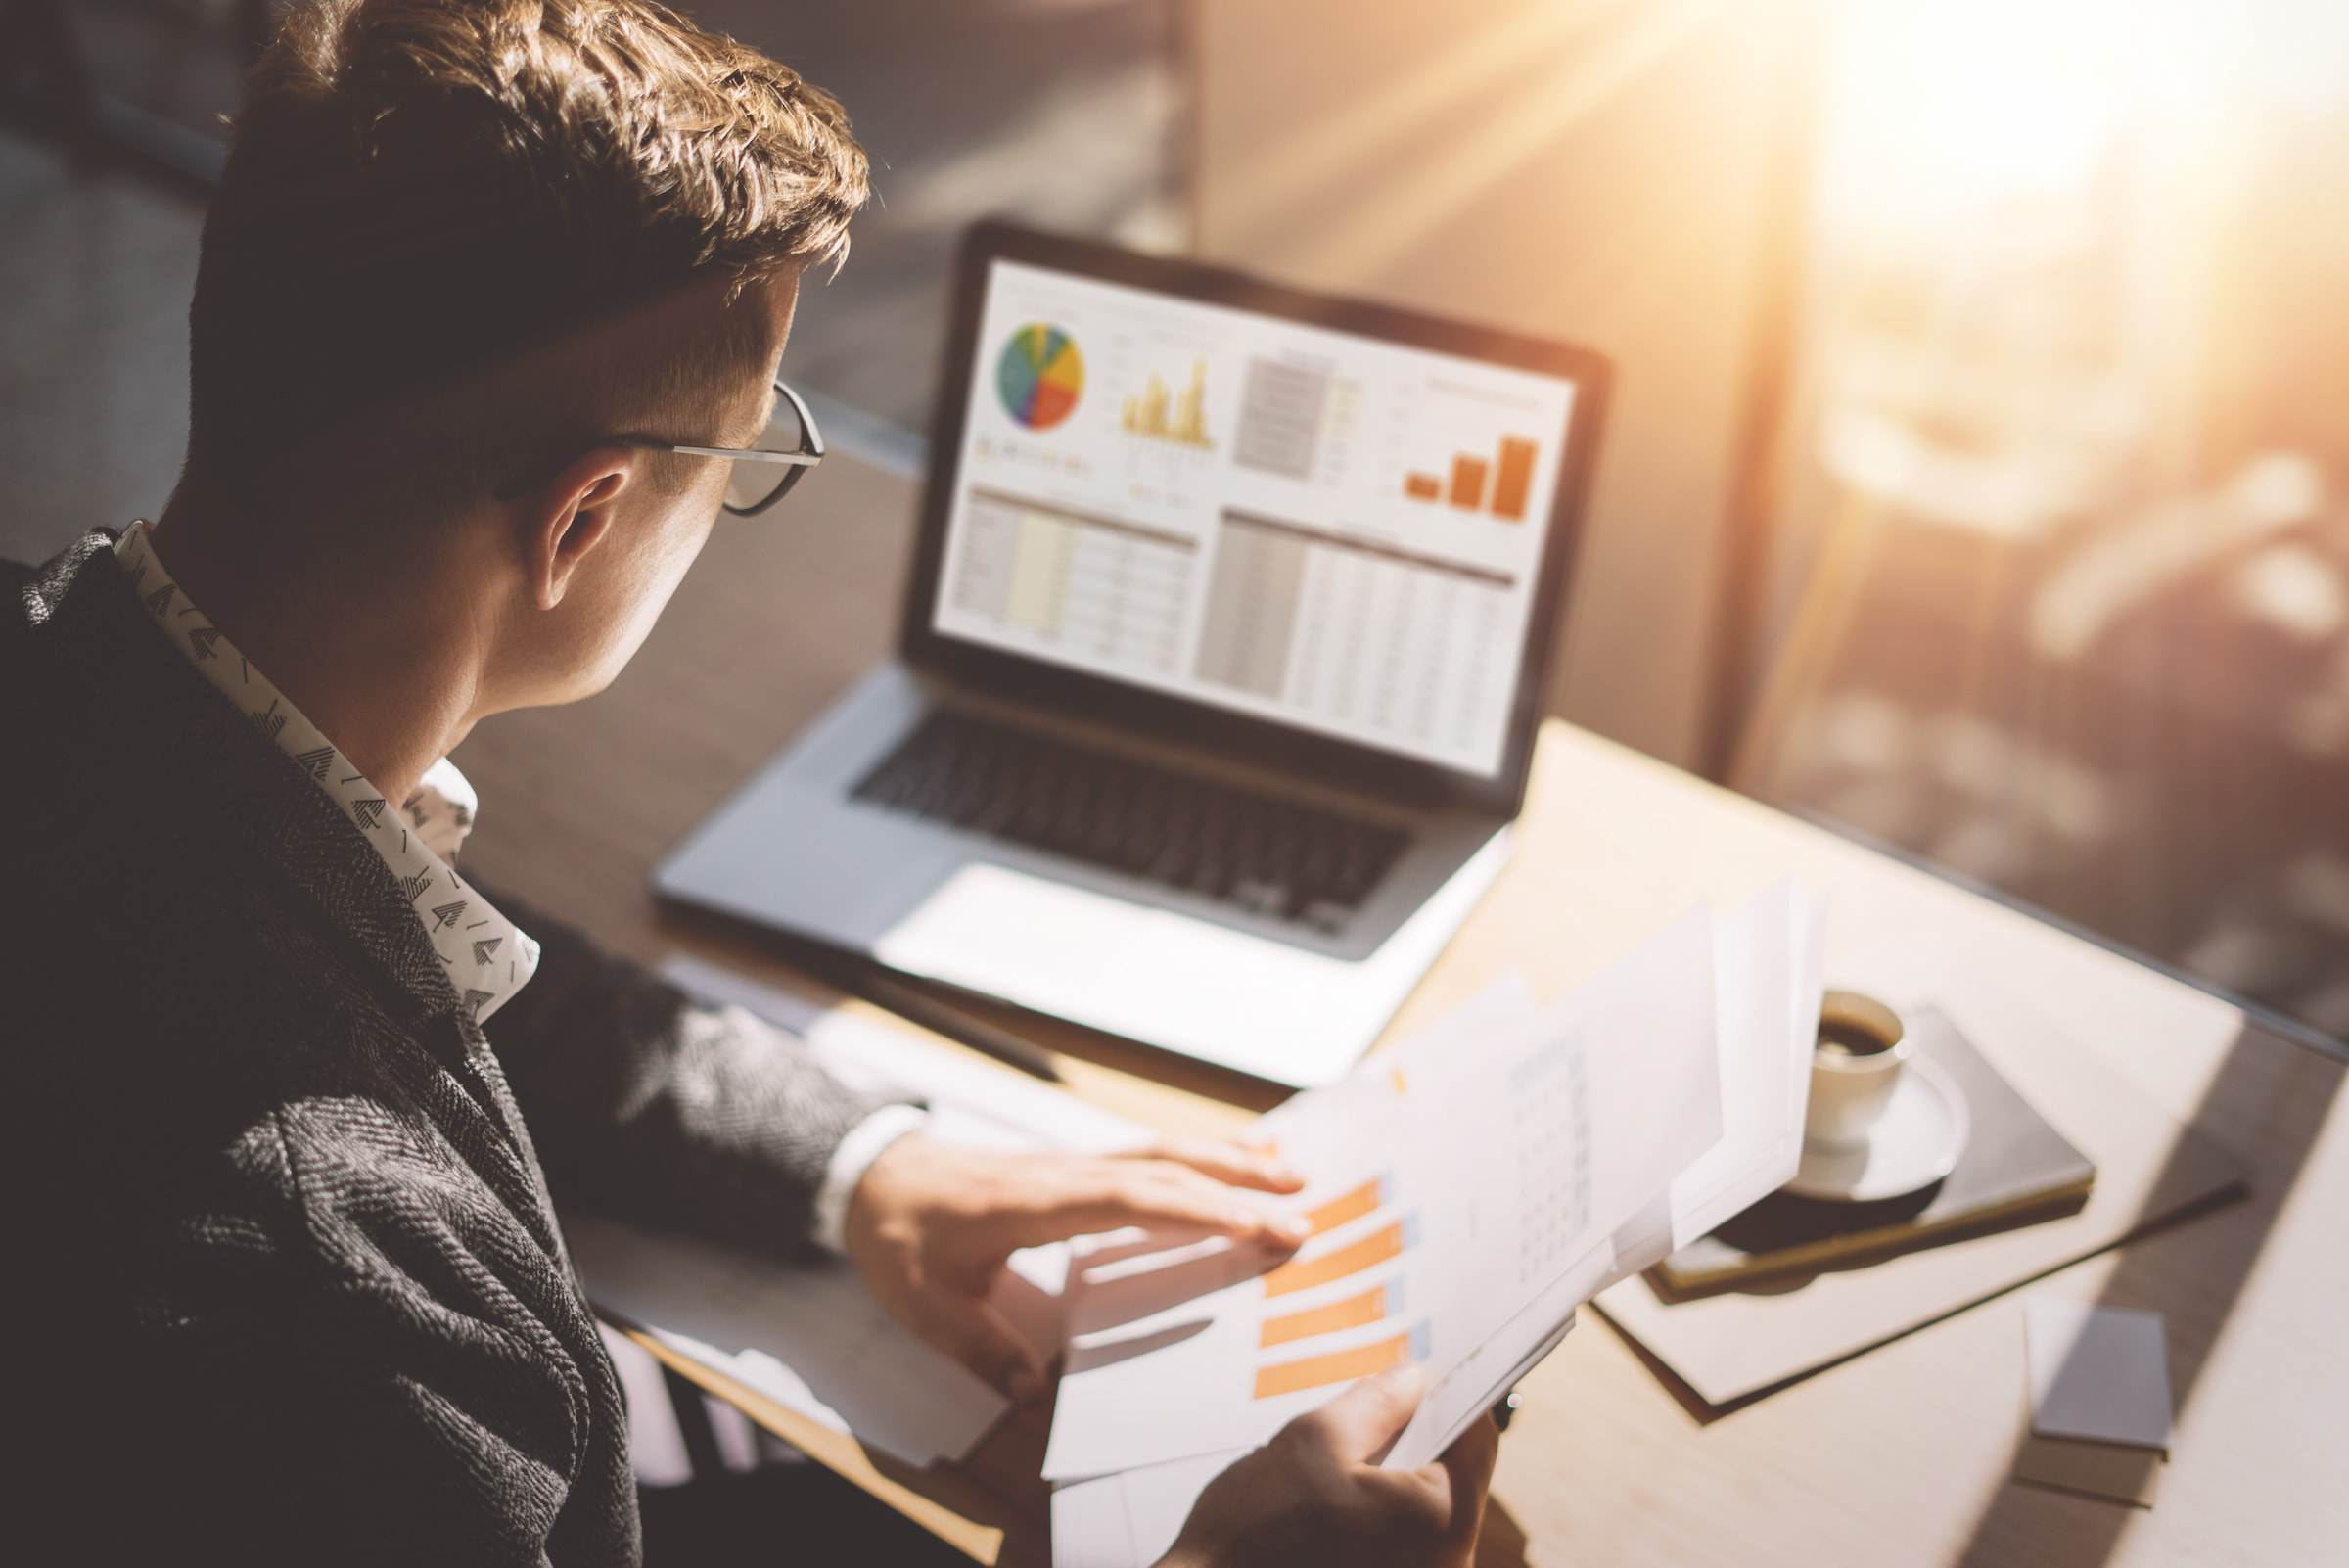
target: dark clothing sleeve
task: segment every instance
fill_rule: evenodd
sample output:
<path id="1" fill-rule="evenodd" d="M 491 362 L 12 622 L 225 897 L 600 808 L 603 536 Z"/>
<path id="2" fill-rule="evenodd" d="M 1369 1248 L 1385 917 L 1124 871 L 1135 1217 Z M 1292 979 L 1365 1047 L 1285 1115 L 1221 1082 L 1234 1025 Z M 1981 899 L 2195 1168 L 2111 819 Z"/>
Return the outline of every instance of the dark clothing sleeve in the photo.
<path id="1" fill-rule="evenodd" d="M 153 1476 L 138 1484 L 140 1505 L 163 1517 L 127 1522 L 125 1545 L 179 1530 L 242 1563 L 472 1564 L 509 1568 L 633 1562 L 635 1526 L 622 1447 L 597 1430 L 617 1418 L 608 1369 L 567 1304 L 547 1289 L 543 1259 L 524 1230 L 480 1208 L 461 1170 L 437 1171 L 410 1128 L 372 1105 L 298 1105 L 255 1128 L 230 1155 L 245 1176 L 205 1194 L 150 1278 L 133 1343 L 150 1375 L 116 1420 L 169 1411 Z"/>
<path id="2" fill-rule="evenodd" d="M 536 975 L 484 1027 L 523 1112 L 555 1200 L 655 1224 L 687 1228 L 749 1249 L 789 1255 L 805 1243 L 827 1162 L 845 1134 L 886 1100 L 847 1088 L 824 1070 L 802 1040 L 738 1009 L 715 1010 L 695 1006 L 675 988 L 510 895 L 483 889 L 494 904 L 543 945 Z"/>

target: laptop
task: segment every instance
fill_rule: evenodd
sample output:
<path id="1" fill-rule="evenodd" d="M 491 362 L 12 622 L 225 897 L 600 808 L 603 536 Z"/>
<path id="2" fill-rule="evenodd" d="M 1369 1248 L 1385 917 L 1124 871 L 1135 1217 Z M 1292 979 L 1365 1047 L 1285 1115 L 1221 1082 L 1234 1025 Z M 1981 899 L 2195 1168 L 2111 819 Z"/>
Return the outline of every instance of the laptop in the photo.
<path id="1" fill-rule="evenodd" d="M 1605 361 L 1582 349 L 1274 285 L 1232 272 L 988 222 L 964 241 L 918 543 L 897 657 L 862 679 L 657 866 L 660 895 L 864 955 L 893 968 L 1285 1084 L 1332 1083 L 1367 1049 L 1506 862 L 1565 603 L 1607 381 Z"/>

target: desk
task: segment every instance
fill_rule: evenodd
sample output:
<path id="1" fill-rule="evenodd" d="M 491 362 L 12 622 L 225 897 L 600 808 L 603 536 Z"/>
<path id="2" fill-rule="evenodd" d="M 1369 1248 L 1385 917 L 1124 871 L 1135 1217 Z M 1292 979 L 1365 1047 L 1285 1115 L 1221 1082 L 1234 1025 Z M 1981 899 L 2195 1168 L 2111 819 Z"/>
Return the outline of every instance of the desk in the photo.
<path id="1" fill-rule="evenodd" d="M 1792 870 L 1831 894 L 1830 954 L 1922 928 L 1962 933 L 2015 984 L 2060 1014 L 2168 1111 L 2198 1123 L 2253 1165 L 2254 1199 L 2064 1271 L 2066 1286 L 2168 1315 L 2180 1429 L 2158 1507 L 2147 1513 L 2015 1486 L 2007 1480 L 2024 1393 L 2020 1314 L 2010 1297 L 1976 1308 L 1707 1425 L 1685 1412 L 1593 1315 L 1524 1384 L 1526 1407 L 1504 1444 L 1480 1564 L 1823 1565 L 2338 1564 L 2349 1560 L 2349 1495 L 2339 1461 L 2349 1410 L 2349 1118 L 2340 1066 L 2251 1027 L 2190 1049 L 2131 1026 L 2129 997 L 2177 998 L 2134 964 L 1939 880 L 1555 721 L 1544 730 L 1518 856 L 1396 1023 L 1406 1031 L 1514 966 L 1546 997 L 1566 991 L 1699 898 L 1732 900 Z M 837 454 L 773 516 L 724 522 L 637 661 L 608 693 L 580 706 L 495 718 L 457 754 L 486 801 L 467 868 L 565 914 L 613 946 L 649 962 L 682 949 L 790 983 L 790 971 L 752 941 L 663 914 L 645 889 L 649 864 L 891 645 L 918 487 Z M 880 1476 L 852 1451 L 822 1455 L 951 1530 L 950 1519 L 904 1483 L 1000 1536 L 1002 1562 L 1043 1561 L 1040 1420 L 1010 1422 L 959 1474 Z M 1073 1088 L 1125 1114 L 1170 1128 L 1215 1131 L 1243 1122 L 1244 1084 L 1074 1031 L 997 1014 L 1057 1053 Z"/>

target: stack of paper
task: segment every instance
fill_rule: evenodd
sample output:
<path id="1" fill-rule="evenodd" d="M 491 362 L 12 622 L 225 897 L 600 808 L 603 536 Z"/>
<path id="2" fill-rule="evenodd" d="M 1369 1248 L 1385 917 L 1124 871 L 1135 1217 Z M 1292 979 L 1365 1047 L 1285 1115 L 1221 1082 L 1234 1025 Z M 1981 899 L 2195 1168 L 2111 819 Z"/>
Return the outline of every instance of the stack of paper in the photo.
<path id="1" fill-rule="evenodd" d="M 1262 1120 L 1253 1134 L 1313 1179 L 1300 1201 L 1315 1232 L 1295 1258 L 1277 1262 L 1219 1240 L 1172 1248 L 1129 1234 L 1079 1244 L 1066 1294 L 1070 1346 L 1044 1469 L 1056 1484 L 1052 1532 L 1058 1568 L 1138 1568 L 1167 1550 L 1199 1491 L 1228 1463 L 1357 1381 L 1407 1357 L 1425 1363 L 1430 1392 L 1384 1463 L 1405 1468 L 1430 1461 L 1564 1337 L 1578 1304 L 1780 1186 L 1797 1167 L 1819 993 L 1821 910 L 1799 887 L 1785 883 L 1723 920 L 1696 910 L 1583 990 L 1545 1010 L 1511 977 L 1334 1086 L 1298 1097 Z"/>

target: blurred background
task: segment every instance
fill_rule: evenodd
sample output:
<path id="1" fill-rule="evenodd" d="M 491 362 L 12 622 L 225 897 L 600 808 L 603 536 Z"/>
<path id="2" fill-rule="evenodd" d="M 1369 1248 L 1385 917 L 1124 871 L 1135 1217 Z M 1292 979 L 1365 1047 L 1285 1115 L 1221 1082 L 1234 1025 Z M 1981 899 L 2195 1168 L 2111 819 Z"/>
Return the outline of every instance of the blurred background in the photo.
<path id="1" fill-rule="evenodd" d="M 1552 708 L 1582 724 L 2045 910 L 2336 1039 L 2349 1030 L 2349 5 L 2321 0 L 726 0 L 695 11 L 839 93 L 876 161 L 876 196 L 846 272 L 804 301 L 788 366 L 852 450 L 917 473 L 954 235 L 988 211 L 1586 343 L 1615 357 L 1621 380 Z M 185 439 L 184 313 L 207 186 L 267 7 L 254 0 L 0 0 L 0 553 L 37 559 L 87 528 L 160 510 Z"/>

